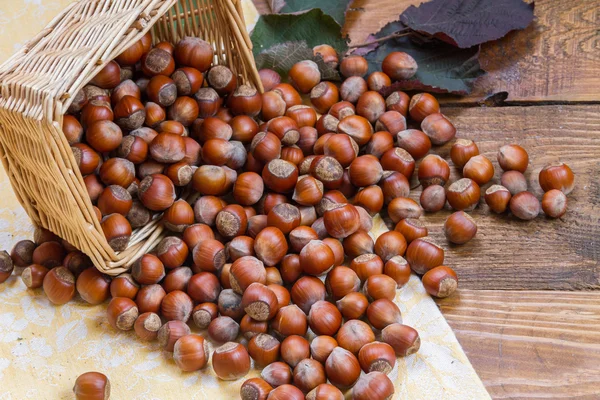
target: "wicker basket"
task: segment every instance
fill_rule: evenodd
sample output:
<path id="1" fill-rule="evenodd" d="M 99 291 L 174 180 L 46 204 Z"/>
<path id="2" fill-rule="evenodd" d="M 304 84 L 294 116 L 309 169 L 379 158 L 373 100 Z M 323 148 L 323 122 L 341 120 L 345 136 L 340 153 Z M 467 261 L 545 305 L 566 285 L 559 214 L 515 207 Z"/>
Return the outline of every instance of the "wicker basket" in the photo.
<path id="1" fill-rule="evenodd" d="M 119 253 L 114 252 L 108 244 L 93 211 L 89 196 L 69 145 L 62 132 L 62 119 L 75 94 L 110 61 L 152 29 L 153 42 L 166 41 L 174 43 L 184 36 L 197 36 L 213 44 L 215 51 L 215 63 L 229 66 L 238 76 L 241 81 L 262 89 L 251 51 L 252 45 L 247 33 L 239 0 L 80 0 L 70 5 L 22 49 L 0 67 L 0 156 L 17 198 L 35 225 L 51 230 L 87 254 L 100 271 L 114 275 L 124 272 L 140 256 L 156 245 L 163 235 L 163 229 L 158 219 L 133 233 L 128 249 Z"/>

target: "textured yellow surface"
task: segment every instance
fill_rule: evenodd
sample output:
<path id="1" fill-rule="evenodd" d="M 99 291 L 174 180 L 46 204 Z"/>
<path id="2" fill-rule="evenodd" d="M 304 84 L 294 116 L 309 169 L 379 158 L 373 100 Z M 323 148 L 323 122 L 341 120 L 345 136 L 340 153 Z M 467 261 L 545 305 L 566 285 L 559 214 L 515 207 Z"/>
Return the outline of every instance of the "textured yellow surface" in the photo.
<path id="1" fill-rule="evenodd" d="M 91 370 L 98 370 L 108 375 L 112 383 L 112 399 L 223 399 L 238 398 L 239 387 L 243 381 L 221 382 L 211 372 L 210 366 L 200 373 L 183 373 L 174 364 L 171 354 L 160 350 L 156 343 L 149 344 L 138 341 L 132 332 L 116 332 L 106 323 L 105 305 L 91 306 L 78 299 L 60 307 L 51 306 L 41 290 L 28 291 L 17 276 L 12 276 L 0 289 L 0 400 L 15 399 L 73 399 L 71 388 L 78 374 Z M 391 376 L 396 386 L 395 399 L 489 399 L 488 395 L 448 325 L 433 301 L 425 292 L 418 278 L 413 276 L 408 285 L 397 292 L 396 300 L 402 311 L 405 323 L 414 327 L 420 332 L 422 343 L 420 351 L 415 355 L 399 360 Z M 66 0 L 0 0 L 0 61 L 3 61 L 35 34 L 70 1 Z M 33 229 L 26 215 L 14 196 L 4 171 L 0 167 L 0 248 L 9 248 L 18 240 L 31 237 Z M 246 21 L 252 25 L 258 16 L 254 8 L 248 0 L 244 3 Z M 373 232 L 374 236 L 386 229 L 378 217 Z M 258 371 L 253 370 L 249 377 L 258 375 Z"/>

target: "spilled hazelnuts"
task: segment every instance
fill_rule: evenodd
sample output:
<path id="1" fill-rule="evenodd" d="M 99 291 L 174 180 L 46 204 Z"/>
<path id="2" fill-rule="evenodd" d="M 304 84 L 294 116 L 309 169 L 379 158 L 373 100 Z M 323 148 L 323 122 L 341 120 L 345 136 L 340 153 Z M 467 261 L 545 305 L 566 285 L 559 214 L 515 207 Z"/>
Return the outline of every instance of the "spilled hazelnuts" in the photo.
<path id="1" fill-rule="evenodd" d="M 260 70 L 265 94 L 248 85 L 237 71 L 214 63 L 213 47 L 202 39 L 186 37 L 176 43 L 151 46 L 148 34 L 109 64 L 76 96 L 79 106 L 64 118 L 63 129 L 107 242 L 106 251 L 124 252 L 147 223 L 159 224 L 165 233 L 155 248 L 133 261 L 131 271 L 112 278 L 98 272 L 89 257 L 47 230 L 39 230 L 35 241 L 22 241 L 0 257 L 0 279 L 6 280 L 15 267 L 26 268 L 21 277 L 29 288 L 43 288 L 50 301 L 60 306 L 78 294 L 91 305 L 107 302 L 107 319 L 113 330 L 133 330 L 142 341 L 158 340 L 182 371 L 202 370 L 211 358 L 211 367 L 221 380 L 235 380 L 248 375 L 252 361 L 262 369 L 261 377 L 246 380 L 240 387 L 241 399 L 342 398 L 341 389 L 352 389 L 354 398 L 369 398 L 375 384 L 385 399 L 395 391 L 388 375 L 399 358 L 418 352 L 421 340 L 416 329 L 403 324 L 401 311 L 393 299 L 414 273 L 421 275 L 424 287 L 433 297 L 448 297 L 458 286 L 457 272 L 444 264 L 446 247 L 431 238 L 421 215 L 453 208 L 443 230 L 449 242 L 464 245 L 477 235 L 477 222 L 467 212 L 479 206 L 482 194 L 492 212 L 509 211 L 519 219 L 534 219 L 541 211 L 556 219 L 566 213 L 567 196 L 574 186 L 574 174 L 566 164 L 555 163 L 540 170 L 539 184 L 546 193 L 540 202 L 520 180 L 530 161 L 526 150 L 514 144 L 501 147 L 496 158 L 507 179 L 493 183 L 495 167 L 471 139 L 456 138 L 457 130 L 432 94 L 395 92 L 384 98 L 379 91 L 395 82 L 412 78 L 419 66 L 409 54 L 394 51 L 383 60 L 382 70 L 368 75 L 369 63 L 361 56 L 340 57 L 329 45 L 316 46 L 313 50 L 346 79 L 339 85 L 325 80 L 316 62 L 305 59 L 291 67 L 286 84 L 275 70 Z M 108 398 L 111 384 L 106 376 L 93 372 L 78 377 L 74 388 L 77 398 Z M 387 213 L 396 228 L 375 238 L 370 235 L 374 214 Z M 462 180 L 450 181 L 451 164 L 430 149 L 454 141 L 449 158 L 462 172 Z M 410 183 L 414 176 L 424 189 L 418 203 L 410 197 Z M 121 78 L 120 69 L 140 64 L 126 80 Z M 210 354 L 208 338 L 219 345 Z M 308 329 L 318 336 L 309 341 Z M 206 337 L 196 333 L 206 328 Z"/>

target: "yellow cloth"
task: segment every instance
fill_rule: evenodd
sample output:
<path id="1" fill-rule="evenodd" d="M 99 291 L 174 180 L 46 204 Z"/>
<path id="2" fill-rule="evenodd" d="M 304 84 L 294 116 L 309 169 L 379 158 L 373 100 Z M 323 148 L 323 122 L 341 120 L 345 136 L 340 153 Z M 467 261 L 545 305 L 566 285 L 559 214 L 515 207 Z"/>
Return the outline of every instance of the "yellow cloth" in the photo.
<path id="1" fill-rule="evenodd" d="M 238 399 L 239 388 L 243 380 L 224 382 L 215 378 L 210 365 L 201 372 L 187 373 L 181 372 L 174 363 L 171 354 L 161 350 L 156 343 L 143 343 L 138 340 L 133 332 L 116 332 L 108 325 L 105 314 L 106 305 L 91 306 L 78 299 L 59 307 L 51 305 L 41 290 L 28 291 L 18 276 L 12 276 L 0 289 L 0 399 L 73 399 L 71 389 L 77 376 L 84 372 L 93 370 L 105 373 L 112 382 L 112 399 Z M 397 387 L 394 399 L 488 399 L 489 396 L 436 305 L 426 293 L 418 278 L 413 276 L 407 286 L 398 291 L 395 301 L 400 305 L 405 323 L 419 330 L 422 342 L 420 352 L 409 357 L 399 359 L 391 377 Z M 71 0 L 0 0 L 0 63 L 4 60 L 47 24 Z M 5 172 L 0 167 L 0 248 L 10 249 L 16 241 L 32 237 L 32 226 L 13 194 Z M 246 22 L 253 25 L 257 17 L 256 10 L 250 1 L 244 0 Z M 386 228 L 378 217 L 373 233 L 382 232 Z M 248 377 L 259 375 L 254 369 Z"/>

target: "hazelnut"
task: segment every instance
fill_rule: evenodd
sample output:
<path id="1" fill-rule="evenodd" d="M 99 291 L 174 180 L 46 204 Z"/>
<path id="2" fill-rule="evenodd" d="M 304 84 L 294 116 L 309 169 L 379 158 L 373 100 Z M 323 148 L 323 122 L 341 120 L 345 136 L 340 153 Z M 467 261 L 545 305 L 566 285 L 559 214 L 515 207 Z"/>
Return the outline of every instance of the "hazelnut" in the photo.
<path id="1" fill-rule="evenodd" d="M 393 348 L 388 344 L 381 342 L 372 342 L 374 343 L 369 343 L 362 347 L 358 355 L 358 359 L 362 369 L 367 374 L 376 371 L 386 374 L 390 374 L 396 363 L 396 356 Z"/>
<path id="2" fill-rule="evenodd" d="M 471 210 L 475 208 L 479 202 L 480 196 L 480 189 L 478 184 L 469 178 L 463 178 L 451 184 L 446 190 L 446 197 L 451 207 L 456 210 Z"/>
<path id="3" fill-rule="evenodd" d="M 342 59 L 340 66 L 340 71 L 343 76 L 347 78 L 355 76 L 364 77 L 368 70 L 368 63 L 364 57 L 354 55 L 350 55 Z"/>
<path id="4" fill-rule="evenodd" d="M 409 243 L 418 238 L 428 236 L 428 230 L 420 220 L 413 218 L 407 218 L 399 221 L 396 225 L 394 230 L 400 232 L 405 238 L 408 244 Z"/>
<path id="5" fill-rule="evenodd" d="M 512 196 L 508 189 L 501 185 L 491 185 L 486 191 L 485 195 L 485 199 L 486 203 L 491 210 L 497 213 L 502 213 L 507 209 L 510 200 Z"/>
<path id="6" fill-rule="evenodd" d="M 248 343 L 248 350 L 250 357 L 254 360 L 256 365 L 262 366 L 266 366 L 275 362 L 278 361 L 280 354 L 280 342 L 272 336 L 264 333 L 259 333 L 251 338 Z"/>
<path id="7" fill-rule="evenodd" d="M 434 145 L 442 145 L 448 142 L 454 138 L 456 134 L 456 129 L 453 124 L 449 121 L 447 117 L 440 113 L 434 113 L 426 116 L 421 123 L 421 129 L 430 139 Z"/>
<path id="8" fill-rule="evenodd" d="M 137 305 L 140 313 L 144 313 L 149 312 L 159 313 L 161 304 L 163 299 L 166 295 L 166 293 L 162 286 L 156 284 L 151 285 L 147 285 L 140 288 L 135 299 Z"/>
<path id="9" fill-rule="evenodd" d="M 446 202 L 446 196 L 444 187 L 439 185 L 432 185 L 425 188 L 422 192 L 420 198 L 420 203 L 423 209 L 428 212 L 436 212 L 441 210 L 444 206 Z"/>
<path id="10" fill-rule="evenodd" d="M 479 155 L 479 151 L 478 147 L 474 141 L 466 139 L 457 139 L 453 145 L 450 151 L 450 155 L 453 162 L 456 167 L 461 168 L 473 157 Z"/>
<path id="11" fill-rule="evenodd" d="M 409 198 L 401 197 L 397 197 L 390 202 L 388 206 L 388 214 L 394 223 L 397 223 L 401 220 L 407 218 L 418 218 L 422 215 L 423 211 L 417 202 Z"/>
<path id="12" fill-rule="evenodd" d="M 240 327 L 238 323 L 229 316 L 219 316 L 211 321 L 208 326 L 208 334 L 211 339 L 219 343 L 223 343 L 235 340 L 239 334 Z"/>
<path id="13" fill-rule="evenodd" d="M 280 308 L 275 317 L 271 323 L 271 327 L 276 334 L 285 337 L 292 335 L 305 335 L 308 327 L 307 324 L 307 319 L 305 314 L 297 305 L 293 304 Z"/>
<path id="14" fill-rule="evenodd" d="M 423 275 L 422 281 L 425 288 L 430 295 L 440 298 L 448 297 L 456 290 L 458 283 L 458 279 L 454 270 L 446 266 L 439 266 L 434 268 Z"/>
<path id="15" fill-rule="evenodd" d="M 565 214 L 567 209 L 567 198 L 565 194 L 561 191 L 557 189 L 553 189 L 544 193 L 542 200 L 542 209 L 547 216 L 553 218 L 559 218 Z"/>
<path id="16" fill-rule="evenodd" d="M 542 169 L 539 174 L 539 181 L 540 185 L 545 192 L 547 192 L 553 189 L 561 190 L 566 196 L 574 189 L 574 174 L 568 165 L 563 163 L 556 163 L 554 164 L 549 164 Z"/>
<path id="17" fill-rule="evenodd" d="M 382 331 L 382 341 L 388 344 L 394 349 L 396 356 L 403 357 L 416 353 L 420 347 L 420 338 L 418 332 L 413 328 L 409 326 L 397 323 L 386 326 Z"/>
<path id="18" fill-rule="evenodd" d="M 494 175 L 494 168 L 490 160 L 482 155 L 477 155 L 470 158 L 468 162 L 464 165 L 463 172 L 463 177 L 471 179 L 479 185 L 484 185 L 492 179 Z"/>
<path id="19" fill-rule="evenodd" d="M 326 374 L 330 382 L 339 388 L 348 388 L 353 386 L 360 376 L 361 368 L 358 360 L 353 353 L 341 347 L 335 347 L 327 359 L 325 365 Z M 350 323 L 360 321 L 352 320 L 343 325 L 345 326 Z M 374 341 L 374 337 L 371 341 Z"/>
<path id="20" fill-rule="evenodd" d="M 411 271 L 410 266 L 406 260 L 401 256 L 394 256 L 384 264 L 384 274 L 390 277 L 395 280 L 399 288 L 405 285 L 409 280 Z"/>
<path id="21" fill-rule="evenodd" d="M 288 384 L 292 382 L 292 372 L 290 366 L 283 362 L 277 361 L 266 366 L 261 372 L 261 377 L 267 382 L 274 387 L 284 386 L 283 387 L 288 386 L 298 391 L 300 394 L 299 400 L 302 400 L 303 396 L 302 392 L 298 389 Z M 280 397 L 281 400 L 288 400 L 290 397 Z"/>
<path id="22" fill-rule="evenodd" d="M 319 301 L 324 300 L 326 296 L 326 288 L 319 278 L 311 276 L 304 276 L 297 280 L 294 284 L 290 292 L 293 303 L 298 307 L 306 314 L 308 314 L 312 305 Z"/>
<path id="23" fill-rule="evenodd" d="M 362 346 L 375 340 L 375 335 L 369 325 L 364 322 L 357 319 L 353 319 L 345 322 L 339 330 L 336 338 L 340 347 L 355 355 L 357 354 Z M 335 348 L 331 355 L 335 354 Z M 332 379 L 332 383 L 336 383 Z"/>
<path id="24" fill-rule="evenodd" d="M 395 91 L 389 95 L 386 99 L 386 109 L 389 111 L 396 111 L 406 117 L 408 113 L 408 109 L 410 98 L 407 94 L 401 91 Z"/>
<path id="25" fill-rule="evenodd" d="M 289 71 L 289 82 L 301 93 L 308 94 L 321 80 L 321 74 L 318 66 L 314 61 L 308 60 L 303 60 L 293 65 Z"/>
<path id="26" fill-rule="evenodd" d="M 228 342 L 219 347 L 214 350 L 212 358 L 212 363 L 215 374 L 222 380 L 236 380 L 246 375 L 250 369 L 250 357 L 245 347 L 238 343 L 232 342 Z"/>
<path id="27" fill-rule="evenodd" d="M 327 293 L 336 301 L 353 292 L 359 291 L 361 284 L 360 278 L 358 276 L 351 268 L 344 266 L 337 266 L 330 271 L 327 275 L 325 282 Z"/>
<path id="28" fill-rule="evenodd" d="M 208 361 L 209 354 L 207 344 L 202 336 L 193 334 L 189 334 L 179 338 L 174 345 L 173 358 L 178 367 L 183 371 L 190 372 L 199 370 L 205 367 Z"/>
<path id="29" fill-rule="evenodd" d="M 449 179 L 450 171 L 448 164 L 446 161 L 437 155 L 428 155 L 419 163 L 418 174 L 419 182 L 425 187 L 432 185 L 436 185 L 444 186 Z"/>
<path id="30" fill-rule="evenodd" d="M 428 237 L 424 237 L 413 240 L 408 247 L 406 253 L 406 259 L 411 266 L 412 270 L 419 274 L 424 274 L 429 270 L 442 264 L 444 259 L 444 250 L 436 244 Z"/>
<path id="31" fill-rule="evenodd" d="M 174 347 L 178 339 L 191 333 L 190 329 L 188 325 L 182 321 L 178 320 L 167 321 L 159 330 L 158 333 L 158 338 L 159 344 L 165 351 L 172 352 L 174 351 Z"/>
<path id="32" fill-rule="evenodd" d="M 283 361 L 287 363 L 290 367 L 295 368 L 301 361 L 310 357 L 310 353 L 309 342 L 303 337 L 299 335 L 290 335 L 283 340 L 281 344 L 281 356 Z"/>
<path id="33" fill-rule="evenodd" d="M 525 191 L 526 192 L 521 192 L 513 196 L 510 201 L 509 206 L 512 213 L 518 218 L 524 220 L 530 220 L 535 219 L 540 212 L 540 202 L 532 193 Z"/>
<path id="34" fill-rule="evenodd" d="M 102 400 L 109 399 L 111 390 L 111 385 L 109 379 L 104 374 L 97 372 L 87 372 L 77 377 L 73 389 L 76 400 Z"/>
<path id="35" fill-rule="evenodd" d="M 301 390 L 294 386 L 289 384 L 284 384 L 274 389 L 269 393 L 268 400 L 304 400 L 304 394 Z"/>
<path id="36" fill-rule="evenodd" d="M 340 87 L 340 94 L 342 99 L 351 103 L 356 103 L 362 94 L 368 90 L 368 85 L 366 81 L 360 76 L 351 76 L 343 81 Z"/>
<path id="37" fill-rule="evenodd" d="M 528 154 L 525 149 L 518 145 L 513 144 L 503 146 L 499 149 L 497 157 L 500 166 L 504 171 L 514 170 L 518 171 L 522 173 L 527 169 L 529 159 Z"/>
<path id="38" fill-rule="evenodd" d="M 341 390 L 330 384 L 325 383 L 319 385 L 308 393 L 306 396 L 306 400 L 343 400 L 344 396 Z"/>
<path id="39" fill-rule="evenodd" d="M 201 72 L 205 72 L 209 68 L 213 61 L 214 50 L 209 43 L 199 38 L 195 37 L 186 36 L 176 44 L 173 54 L 177 64 L 192 67 L 197 69 Z"/>
<path id="40" fill-rule="evenodd" d="M 409 180 L 413 174 L 415 167 L 415 161 L 409 152 L 399 147 L 397 147 L 389 150 L 384 153 L 381 157 L 380 161 L 382 168 L 386 170 L 399 172 L 404 175 Z"/>
<path id="41" fill-rule="evenodd" d="M 525 177 L 521 172 L 515 170 L 511 170 L 503 173 L 501 177 L 501 185 L 507 189 L 511 195 L 515 195 L 521 192 L 527 191 L 527 181 Z"/>
<path id="42" fill-rule="evenodd" d="M 266 400 L 269 394 L 273 389 L 271 385 L 264 380 L 260 378 L 250 378 L 244 382 L 240 388 L 240 398 L 243 400 Z"/>
<path id="43" fill-rule="evenodd" d="M 325 384 L 327 381 L 323 364 L 313 359 L 307 358 L 300 361 L 293 370 L 293 381 L 294 385 L 306 393 L 312 390 L 321 384 Z"/>
<path id="44" fill-rule="evenodd" d="M 134 329 L 137 335 L 141 340 L 146 341 L 151 341 L 157 338 L 159 330 L 161 326 L 161 320 L 157 313 L 147 312 L 139 315 L 134 324 Z"/>
<path id="45" fill-rule="evenodd" d="M 471 216 L 463 211 L 457 211 L 447 218 L 444 225 L 444 232 L 447 239 L 454 244 L 464 244 L 473 238 L 477 231 L 477 225 Z"/>
<path id="46" fill-rule="evenodd" d="M 346 255 L 351 258 L 355 258 L 361 255 L 370 253 L 374 253 L 374 242 L 368 232 L 363 230 L 359 230 L 354 233 L 350 235 L 343 239 L 343 248 Z"/>
<path id="47" fill-rule="evenodd" d="M 417 71 L 417 63 L 409 54 L 402 52 L 390 52 L 385 58 L 382 63 L 382 71 L 386 74 L 393 80 L 400 81 L 409 79 L 414 76 Z"/>
<path id="48" fill-rule="evenodd" d="M 104 302 L 109 296 L 110 280 L 111 279 L 100 273 L 96 268 L 92 267 L 86 269 L 77 277 L 76 286 L 77 291 L 84 300 L 90 304 L 99 304 Z"/>
<path id="49" fill-rule="evenodd" d="M 310 346 L 310 350 L 312 358 L 323 364 L 324 364 L 326 360 L 333 350 L 337 345 L 337 341 L 333 337 L 329 336 L 322 335 L 316 337 L 311 341 Z"/>
<path id="50" fill-rule="evenodd" d="M 413 96 L 409 104 L 409 113 L 412 119 L 418 122 L 423 121 L 427 116 L 432 114 L 439 113 L 440 109 L 438 101 L 436 100 L 434 96 L 428 93 L 420 93 Z"/>
<path id="51" fill-rule="evenodd" d="M 124 331 L 133 329 L 135 321 L 138 317 L 138 309 L 136 304 L 132 299 L 117 297 L 111 300 L 108 306 L 107 310 L 108 322 L 113 328 Z"/>
<path id="52" fill-rule="evenodd" d="M 368 76 L 367 83 L 370 91 L 374 91 L 378 91 L 377 92 L 386 87 L 391 86 L 391 79 L 385 72 L 375 71 Z"/>
<path id="53" fill-rule="evenodd" d="M 360 96 L 356 105 L 356 113 L 365 118 L 372 124 L 374 124 L 383 116 L 386 111 L 385 100 L 378 92 L 372 91 L 367 91 Z M 387 118 L 384 117 L 383 121 L 376 127 L 379 130 L 387 130 L 393 134 L 402 129 L 405 128 L 404 121 L 404 117 L 400 114 L 392 111 L 390 116 Z M 388 127 L 392 130 L 382 128 Z"/>
<path id="54" fill-rule="evenodd" d="M 391 300 L 395 299 L 397 285 L 394 279 L 386 275 L 382 274 L 375 274 L 368 277 L 365 282 L 362 291 L 366 296 L 369 301 L 372 301 L 384 298 Z"/>
<path id="55" fill-rule="evenodd" d="M 193 307 L 192 299 L 184 291 L 176 290 L 166 294 L 161 303 L 161 315 L 168 321 L 177 320 L 187 322 L 191 315 Z"/>
<path id="56" fill-rule="evenodd" d="M 374 371 L 362 376 L 358 381 L 357 381 L 352 390 L 352 400 L 383 400 L 392 398 L 395 392 L 394 385 L 388 376 L 381 372 Z"/>
<path id="57" fill-rule="evenodd" d="M 272 319 L 275 315 L 279 308 L 279 304 L 275 293 L 262 283 L 254 282 L 247 287 L 243 294 L 242 301 L 242 306 L 248 315 L 252 318 L 258 321 L 266 321 Z"/>
<path id="58" fill-rule="evenodd" d="M 314 303 L 311 307 L 308 316 L 309 325 L 311 329 L 315 334 L 332 336 L 336 334 L 342 324 L 342 315 L 335 305 L 327 301 L 321 300 Z"/>
<path id="59" fill-rule="evenodd" d="M 368 308 L 369 302 L 365 295 L 361 293 L 357 292 L 353 292 L 348 294 L 341 299 L 336 302 L 338 308 L 346 320 L 347 321 L 349 320 L 362 318 Z"/>
<path id="60" fill-rule="evenodd" d="M 405 150 L 416 160 L 425 156 L 431 148 L 431 142 L 428 136 L 420 130 L 412 129 L 408 129 L 397 133 L 397 146 Z"/>

